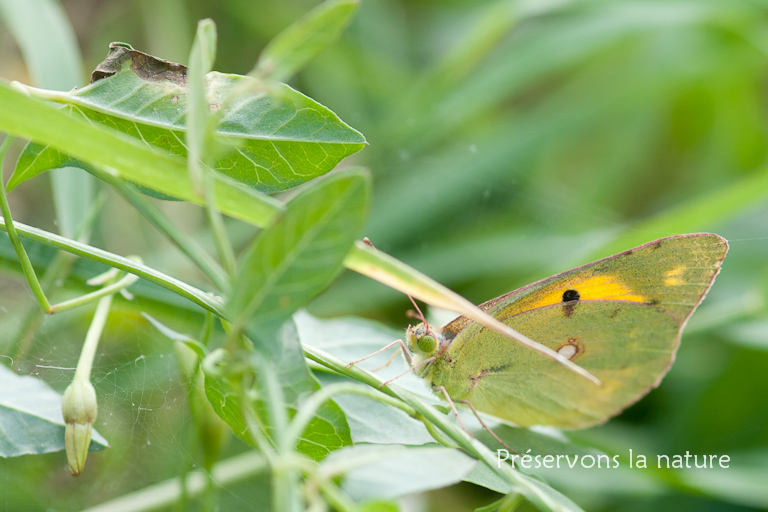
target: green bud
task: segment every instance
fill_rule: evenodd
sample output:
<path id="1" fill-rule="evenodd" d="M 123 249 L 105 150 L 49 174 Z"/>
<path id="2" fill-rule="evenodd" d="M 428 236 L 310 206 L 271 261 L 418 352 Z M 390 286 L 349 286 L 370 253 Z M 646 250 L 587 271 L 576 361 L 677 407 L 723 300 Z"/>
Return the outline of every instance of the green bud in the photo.
<path id="1" fill-rule="evenodd" d="M 94 388 L 88 380 L 76 377 L 64 392 L 62 404 L 62 412 L 66 424 L 65 431 L 65 444 L 68 463 L 70 471 L 73 476 L 78 476 L 84 467 L 90 444 L 92 428 L 97 416 L 97 402 Z"/>

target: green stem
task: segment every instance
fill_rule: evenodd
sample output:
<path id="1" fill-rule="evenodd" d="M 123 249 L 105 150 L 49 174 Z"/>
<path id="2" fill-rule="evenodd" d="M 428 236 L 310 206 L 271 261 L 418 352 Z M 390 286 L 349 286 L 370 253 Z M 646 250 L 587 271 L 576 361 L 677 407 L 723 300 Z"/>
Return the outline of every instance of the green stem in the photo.
<path id="1" fill-rule="evenodd" d="M 82 379 L 80 380 L 89 381 L 96 350 L 111 307 L 113 294 L 109 294 L 99 300 L 95 314 L 88 330 L 86 336 L 73 380 Z"/>
<path id="2" fill-rule="evenodd" d="M 211 175 L 212 171 L 203 168 L 206 210 L 207 218 L 213 234 L 214 242 L 225 272 L 231 276 L 234 276 L 235 270 L 235 257 L 233 248 L 228 235 L 226 229 L 222 216 L 216 206 L 216 200 L 214 192 L 216 184 Z"/>
<path id="3" fill-rule="evenodd" d="M 20 240 L 12 218 L 4 186 L 0 186 L 0 209 L 3 215 L 3 220 L 7 219 L 6 224 L 7 231 L 19 259 L 28 282 L 42 310 L 48 314 L 70 310 L 88 304 L 105 296 L 110 295 L 128 286 L 137 280 L 137 276 L 127 276 L 119 282 L 80 297 L 54 305 L 51 305 L 44 292 L 26 252 Z M 0 162 L 11 140 L 7 137 L 0 149 Z M 0 164 L 0 174 L 3 168 Z"/>
<path id="4" fill-rule="evenodd" d="M 19 223 L 13 223 L 19 236 L 35 241 L 120 269 L 161 286 L 195 303 L 221 317 L 225 317 L 223 301 L 203 291 L 145 265 L 136 262 L 129 259 L 52 233 Z M 8 231 L 5 219 L 0 218 L 0 229 Z"/>
<path id="5" fill-rule="evenodd" d="M 21 264 L 23 271 L 35 298 L 43 311 L 50 314 L 51 306 L 39 282 L 33 267 L 25 250 L 20 240 L 11 215 L 10 208 L 8 203 L 4 184 L 0 181 L 0 207 L 9 237 Z M 14 137 L 8 136 L 7 135 L 0 146 L 0 177 L 2 177 L 3 159 Z"/>
<path id="6" fill-rule="evenodd" d="M 264 429 L 246 392 L 240 393 L 240 400 L 243 414 L 248 430 L 250 436 L 260 451 L 265 457 L 271 467 L 275 467 L 278 456 L 270 442 L 264 434 Z"/>
<path id="7" fill-rule="evenodd" d="M 333 482 L 322 478 L 318 483 L 320 489 L 327 502 L 336 510 L 340 512 L 352 512 L 358 509 L 340 490 Z"/>
<path id="8" fill-rule="evenodd" d="M 13 351 L 13 360 L 18 361 L 32 343 L 35 333 L 42 323 L 44 315 L 37 305 L 31 305 L 26 310 L 17 333 L 14 338 L 15 344 Z M 62 281 L 67 277 L 76 258 L 71 254 L 62 251 L 58 251 L 41 278 L 40 283 L 43 290 L 50 290 L 55 282 Z M 92 204 L 76 235 L 76 239 L 83 243 L 87 243 L 98 214 L 105 201 L 105 197 L 102 193 Z"/>
<path id="9" fill-rule="evenodd" d="M 119 291 L 129 286 L 139 279 L 134 274 L 128 274 L 118 281 L 101 289 L 61 303 L 51 306 L 50 310 L 50 314 L 66 311 L 95 301 L 103 297 L 110 296 Z"/>

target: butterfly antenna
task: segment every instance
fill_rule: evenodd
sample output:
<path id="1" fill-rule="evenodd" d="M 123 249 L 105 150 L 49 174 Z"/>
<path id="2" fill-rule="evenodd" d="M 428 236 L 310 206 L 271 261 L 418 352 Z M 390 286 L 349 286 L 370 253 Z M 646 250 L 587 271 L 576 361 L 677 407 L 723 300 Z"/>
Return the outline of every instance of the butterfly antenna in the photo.
<path id="1" fill-rule="evenodd" d="M 406 293 L 406 294 L 417 312 L 417 314 L 416 318 L 420 320 L 424 323 L 427 328 L 429 328 L 429 324 L 421 310 L 413 298 L 410 294 Z"/>
<path id="2" fill-rule="evenodd" d="M 410 294 L 406 293 L 406 294 L 413 305 L 418 315 L 411 316 L 419 320 L 424 323 L 427 328 L 429 328 L 429 324 L 421 310 L 413 298 Z M 375 247 L 368 237 L 363 237 L 363 243 L 367 245 L 376 251 Z"/>

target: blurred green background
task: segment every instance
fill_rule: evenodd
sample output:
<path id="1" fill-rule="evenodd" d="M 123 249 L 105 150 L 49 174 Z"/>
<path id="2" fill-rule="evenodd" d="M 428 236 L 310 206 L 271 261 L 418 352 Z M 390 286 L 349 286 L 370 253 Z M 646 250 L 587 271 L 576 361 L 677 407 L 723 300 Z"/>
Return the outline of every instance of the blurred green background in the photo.
<path id="1" fill-rule="evenodd" d="M 757 185 L 768 170 L 768 2 L 727 0 L 653 1 L 571 1 L 363 0 L 360 12 L 342 38 L 289 83 L 325 105 L 364 134 L 371 145 L 342 164 L 368 166 L 374 174 L 374 203 L 365 235 L 381 248 L 478 303 L 559 271 L 678 231 L 714 231 L 731 240 L 731 250 L 713 290 L 686 330 L 676 364 L 661 387 L 607 426 L 572 435 L 580 442 L 618 450 L 635 446 L 649 453 L 729 453 L 733 467 L 705 494 L 674 478 L 638 475 L 626 481 L 609 479 L 597 473 L 552 478 L 551 482 L 587 511 L 689 510 L 716 511 L 768 509 L 768 490 L 748 478 L 768 474 L 768 266 L 768 192 Z M 149 297 L 118 304 L 97 357 L 94 382 L 100 397 L 98 428 L 114 448 L 89 457 L 87 472 L 74 481 L 66 471 L 63 454 L 0 461 L 0 510 L 75 510 L 176 475 L 198 456 L 171 343 L 159 336 L 138 313 L 147 310 L 162 317 L 165 309 Z M 218 26 L 219 48 L 215 70 L 248 73 L 266 42 L 318 3 L 300 0 L 139 1 L 67 0 L 60 2 L 75 30 L 87 72 L 104 58 L 110 41 L 123 41 L 159 57 L 185 64 L 198 18 L 212 17 Z M 91 312 L 80 311 L 46 319 L 13 363 L 24 372 L 39 375 L 60 392 L 68 384 Z M 147 263 L 187 281 L 199 279 L 144 221 L 115 196 L 109 196 L 109 213 L 100 220 L 91 242 L 119 254 L 141 254 Z M 363 315 L 403 328 L 408 300 L 374 281 L 347 272 L 309 308 L 318 316 Z M 34 301 L 13 260 L 5 256 L 0 284 L 0 342 L 5 354 L 14 346 L 17 328 Z M 10 194 L 11 206 L 19 221 L 57 231 L 50 181 L 39 177 Z M 410 510 L 464 510 L 491 502 L 494 494 L 466 484 L 406 500 Z M 12 34 L 0 24 L 0 78 L 33 83 Z M 265 489 L 245 484 L 221 491 L 221 510 L 257 509 Z M 206 240 L 202 212 L 188 204 L 161 205 L 182 227 Z M 179 330 L 195 333 L 200 313 L 184 303 L 189 314 L 165 315 Z M 720 202 L 729 190 L 748 187 L 759 200 Z M 230 226 L 243 243 L 252 232 L 233 222 Z M 233 440 L 227 453 L 244 449 Z M 660 216 L 667 221 L 651 225 L 648 221 Z"/>

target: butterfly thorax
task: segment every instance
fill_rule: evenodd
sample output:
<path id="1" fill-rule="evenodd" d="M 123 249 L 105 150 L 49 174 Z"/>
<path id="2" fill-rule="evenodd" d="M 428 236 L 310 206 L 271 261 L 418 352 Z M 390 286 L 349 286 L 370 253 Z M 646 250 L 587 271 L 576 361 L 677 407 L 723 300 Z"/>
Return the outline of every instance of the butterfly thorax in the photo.
<path id="1" fill-rule="evenodd" d="M 416 326 L 409 326 L 406 331 L 406 344 L 412 356 L 410 363 L 415 368 L 414 372 L 418 377 L 423 377 L 428 373 L 431 363 L 423 364 L 425 360 L 440 356 L 447 348 L 450 343 L 439 331 L 430 325 L 421 323 Z"/>

